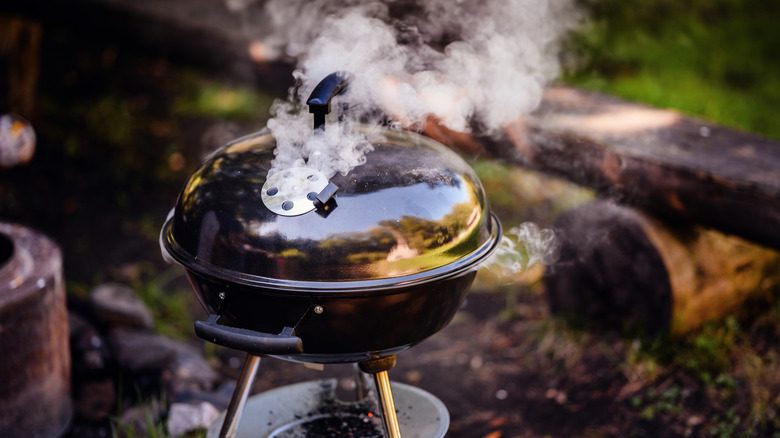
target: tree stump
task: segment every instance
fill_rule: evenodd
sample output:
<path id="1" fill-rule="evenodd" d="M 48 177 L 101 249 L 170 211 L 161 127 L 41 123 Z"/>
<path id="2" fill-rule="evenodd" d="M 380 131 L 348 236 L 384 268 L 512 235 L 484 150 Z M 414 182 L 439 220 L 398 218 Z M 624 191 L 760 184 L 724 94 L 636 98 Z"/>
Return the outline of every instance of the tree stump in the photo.
<path id="1" fill-rule="evenodd" d="M 556 223 L 561 239 L 561 258 L 547 269 L 544 280 L 552 313 L 577 323 L 651 335 L 664 333 L 679 334 L 700 326 L 706 321 L 719 319 L 736 311 L 748 300 L 772 299 L 780 289 L 780 253 L 733 236 L 696 226 L 664 223 L 637 210 L 598 199 L 562 214 Z"/>
<path id="2" fill-rule="evenodd" d="M 72 404 L 70 394 L 70 357 L 68 337 L 68 324 L 61 252 L 53 242 L 41 234 L 22 226 L 0 222 L 0 352 L 0 429 L 4 438 L 47 438 L 61 436 L 69 425 L 72 413 Z"/>

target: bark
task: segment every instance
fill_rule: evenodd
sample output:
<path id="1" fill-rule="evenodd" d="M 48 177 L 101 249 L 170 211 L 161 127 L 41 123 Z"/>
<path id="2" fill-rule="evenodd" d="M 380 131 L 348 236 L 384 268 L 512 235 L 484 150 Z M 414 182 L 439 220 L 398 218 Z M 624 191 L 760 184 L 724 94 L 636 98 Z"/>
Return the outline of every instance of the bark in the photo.
<path id="1" fill-rule="evenodd" d="M 606 96 L 565 87 L 547 88 L 540 110 L 506 127 L 499 138 L 472 136 L 450 131 L 430 120 L 425 133 L 445 144 L 468 154 L 489 156 L 565 178 L 578 184 L 595 189 L 602 195 L 657 215 L 707 226 L 775 248 L 780 248 L 780 142 L 722 127 L 666 110 L 655 109 Z"/>
<path id="2" fill-rule="evenodd" d="M 736 312 L 749 300 L 770 302 L 780 288 L 780 253 L 739 238 L 701 227 L 662 221 L 630 208 L 599 200 L 585 204 L 562 215 L 556 225 L 560 233 L 562 246 L 560 259 L 547 269 L 544 280 L 552 312 L 578 323 L 653 335 L 668 332 L 679 334 L 700 326 L 706 321 L 719 319 Z"/>

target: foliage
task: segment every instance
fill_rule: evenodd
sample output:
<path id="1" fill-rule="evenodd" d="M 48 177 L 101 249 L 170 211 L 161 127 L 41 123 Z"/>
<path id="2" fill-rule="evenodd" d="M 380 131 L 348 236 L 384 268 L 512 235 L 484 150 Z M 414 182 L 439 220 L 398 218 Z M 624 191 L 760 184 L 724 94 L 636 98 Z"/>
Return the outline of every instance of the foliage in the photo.
<path id="1" fill-rule="evenodd" d="M 530 220 L 542 226 L 549 226 L 559 214 L 593 198 L 594 192 L 560 179 L 498 161 L 485 159 L 469 160 L 469 165 L 474 169 L 485 189 L 491 208 L 498 216 L 506 229 Z"/>
<path id="2" fill-rule="evenodd" d="M 780 126 L 776 122 L 776 109 L 780 103 L 780 58 L 775 54 L 780 35 L 780 28 L 776 24 L 780 18 L 780 3 L 773 0 L 699 0 L 684 2 L 669 0 L 651 0 L 640 2 L 622 2 L 618 0 L 584 0 L 585 7 L 591 11 L 592 19 L 570 43 L 576 66 L 564 77 L 567 82 L 587 88 L 610 93 L 656 106 L 676 109 L 684 113 L 708 119 L 724 125 L 755 132 L 780 140 Z"/>
<path id="3" fill-rule="evenodd" d="M 206 78 L 194 72 L 180 72 L 179 77 L 180 94 L 173 103 L 173 111 L 178 116 L 197 116 L 224 119 L 234 121 L 243 120 L 257 122 L 258 127 L 262 125 L 269 116 L 268 112 L 273 98 L 252 88 L 244 86 L 232 86 L 223 82 Z"/>
<path id="4" fill-rule="evenodd" d="M 139 267 L 139 275 L 131 280 L 131 285 L 137 292 L 139 296 L 152 311 L 155 322 L 155 331 L 163 335 L 178 339 L 187 339 L 192 333 L 193 293 L 185 286 L 177 287 L 176 280 L 180 280 L 184 276 L 181 267 L 173 266 L 162 272 L 158 272 L 152 264 L 144 264 Z"/>

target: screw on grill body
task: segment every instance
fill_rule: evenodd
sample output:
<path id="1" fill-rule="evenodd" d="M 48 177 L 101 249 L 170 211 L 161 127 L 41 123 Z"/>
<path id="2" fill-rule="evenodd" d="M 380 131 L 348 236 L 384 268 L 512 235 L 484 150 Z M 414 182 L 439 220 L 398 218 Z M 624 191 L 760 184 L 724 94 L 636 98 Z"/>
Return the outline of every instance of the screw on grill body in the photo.
<path id="1" fill-rule="evenodd" d="M 316 305 L 313 309 L 314 313 L 318 314 L 322 314 L 324 311 L 324 307 L 321 305 Z"/>

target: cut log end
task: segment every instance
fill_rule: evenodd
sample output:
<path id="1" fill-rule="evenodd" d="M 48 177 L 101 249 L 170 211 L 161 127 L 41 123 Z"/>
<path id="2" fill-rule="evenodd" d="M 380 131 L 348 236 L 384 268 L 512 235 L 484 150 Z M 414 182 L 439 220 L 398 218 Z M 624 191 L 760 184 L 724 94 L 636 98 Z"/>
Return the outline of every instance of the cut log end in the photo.
<path id="1" fill-rule="evenodd" d="M 599 200 L 581 206 L 562 215 L 556 225 L 561 236 L 562 250 L 560 260 L 548 269 L 544 279 L 552 313 L 576 323 L 633 333 L 655 335 L 664 333 L 679 334 L 696 328 L 708 321 L 721 319 L 739 311 L 747 301 L 774 297 L 780 288 L 780 253 L 733 236 L 696 226 L 661 222 L 634 209 Z"/>
<path id="2" fill-rule="evenodd" d="M 575 324 L 635 332 L 640 331 L 650 335 L 662 333 L 669 328 L 672 315 L 672 293 L 669 278 L 662 257 L 644 231 L 641 224 L 642 220 L 635 212 L 604 201 L 596 201 L 567 212 L 560 217 L 556 225 L 561 237 L 561 251 L 559 261 L 548 268 L 544 278 L 551 311 Z"/>

